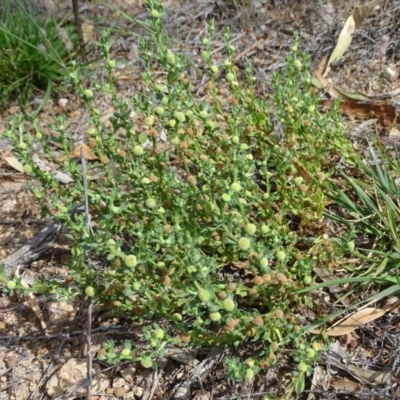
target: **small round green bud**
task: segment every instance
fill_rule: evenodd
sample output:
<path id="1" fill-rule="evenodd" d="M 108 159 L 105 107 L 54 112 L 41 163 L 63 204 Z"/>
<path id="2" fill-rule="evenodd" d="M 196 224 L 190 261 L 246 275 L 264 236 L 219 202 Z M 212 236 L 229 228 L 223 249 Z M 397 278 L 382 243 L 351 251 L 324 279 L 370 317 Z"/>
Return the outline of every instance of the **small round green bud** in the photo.
<path id="1" fill-rule="evenodd" d="M 209 128 L 214 129 L 215 127 L 215 122 L 211 120 L 206 120 L 206 124 Z"/>
<path id="2" fill-rule="evenodd" d="M 249 239 L 245 237 L 241 237 L 238 241 L 238 245 L 240 249 L 241 250 L 245 251 L 249 249 L 251 245 L 251 243 Z"/>
<path id="3" fill-rule="evenodd" d="M 201 112 L 200 110 L 199 116 L 204 119 L 208 117 L 208 113 L 204 110 L 202 110 Z"/>
<path id="4" fill-rule="evenodd" d="M 218 322 L 221 318 L 222 317 L 220 313 L 218 312 L 211 312 L 209 315 L 210 319 L 215 322 Z"/>
<path id="5" fill-rule="evenodd" d="M 355 242 L 353 241 L 349 241 L 347 244 L 347 246 L 350 251 L 354 251 L 355 247 Z"/>
<path id="6" fill-rule="evenodd" d="M 27 148 L 27 147 L 26 143 L 22 142 L 20 142 L 18 146 L 19 148 L 23 150 Z"/>
<path id="7" fill-rule="evenodd" d="M 242 143 L 240 146 L 240 150 L 244 151 L 248 149 L 248 145 L 246 143 Z"/>
<path id="8" fill-rule="evenodd" d="M 281 261 L 285 260 L 286 256 L 286 253 L 283 251 L 278 251 L 276 255 L 277 259 L 280 261 Z"/>
<path id="9" fill-rule="evenodd" d="M 200 289 L 198 293 L 198 295 L 199 299 L 203 302 L 207 302 L 210 301 L 211 297 L 211 295 L 209 291 L 202 289 Z"/>
<path id="10" fill-rule="evenodd" d="M 136 266 L 138 262 L 137 261 L 137 257 L 134 255 L 131 254 L 126 256 L 124 261 L 126 266 L 129 268 L 132 268 Z"/>
<path id="11" fill-rule="evenodd" d="M 203 38 L 202 43 L 204 45 L 208 45 L 209 43 L 209 39 L 207 38 Z"/>
<path id="12" fill-rule="evenodd" d="M 173 128 L 173 126 L 174 128 L 176 124 L 176 120 L 174 119 L 172 119 L 168 121 L 169 126 Z"/>
<path id="13" fill-rule="evenodd" d="M 146 206 L 149 208 L 154 208 L 157 204 L 156 199 L 152 198 L 150 198 L 146 200 Z"/>
<path id="14" fill-rule="evenodd" d="M 165 110 L 163 107 L 160 106 L 156 108 L 155 111 L 156 114 L 162 116 L 164 114 Z"/>
<path id="15" fill-rule="evenodd" d="M 297 186 L 301 185 L 304 181 L 304 179 L 303 178 L 298 176 L 299 177 L 294 178 L 294 181 Z"/>
<path id="16" fill-rule="evenodd" d="M 302 68 L 302 64 L 300 60 L 296 59 L 293 64 L 296 69 L 300 70 Z"/>
<path id="17" fill-rule="evenodd" d="M 33 171 L 32 167 L 31 165 L 25 164 L 23 168 L 25 173 L 27 174 L 31 174 Z"/>
<path id="18" fill-rule="evenodd" d="M 260 266 L 263 268 L 267 268 L 269 264 L 269 262 L 267 258 L 264 258 L 260 259 Z"/>
<path id="19" fill-rule="evenodd" d="M 223 307 L 226 311 L 231 312 L 235 309 L 235 303 L 232 299 L 228 298 L 226 298 L 223 302 Z"/>
<path id="20" fill-rule="evenodd" d="M 298 365 L 297 367 L 298 371 L 302 372 L 306 372 L 308 368 L 307 364 L 305 362 L 301 361 Z"/>
<path id="21" fill-rule="evenodd" d="M 190 264 L 187 268 L 187 271 L 189 274 L 197 272 L 197 268 L 195 266 L 191 265 Z"/>
<path id="22" fill-rule="evenodd" d="M 164 338 L 165 334 L 165 332 L 160 328 L 158 328 L 153 331 L 153 337 L 158 340 L 160 340 Z"/>
<path id="23" fill-rule="evenodd" d="M 96 133 L 96 129 L 93 127 L 89 127 L 87 131 L 88 135 L 95 135 Z"/>
<path id="24" fill-rule="evenodd" d="M 160 16 L 159 12 L 157 10 L 153 9 L 151 12 L 151 16 L 154 18 L 159 18 Z"/>
<path id="25" fill-rule="evenodd" d="M 229 82 L 233 82 L 235 78 L 233 73 L 227 73 L 226 78 L 227 81 Z"/>
<path id="26" fill-rule="evenodd" d="M 312 359 L 315 357 L 316 353 L 314 349 L 313 348 L 309 348 L 308 350 L 307 348 L 307 358 Z"/>
<path id="27" fill-rule="evenodd" d="M 95 294 L 95 289 L 91 286 L 87 286 L 85 289 L 85 294 L 89 297 L 93 297 Z"/>
<path id="28" fill-rule="evenodd" d="M 141 361 L 141 365 L 145 368 L 151 368 L 152 364 L 152 362 L 151 358 L 147 357 L 143 357 Z"/>
<path id="29" fill-rule="evenodd" d="M 253 379 L 254 377 L 254 371 L 252 369 L 248 368 L 249 369 L 246 369 L 245 375 L 245 379 L 249 381 Z"/>
<path id="30" fill-rule="evenodd" d="M 181 314 L 179 313 L 174 313 L 172 316 L 173 320 L 177 322 L 181 322 L 183 318 Z"/>
<path id="31" fill-rule="evenodd" d="M 225 193 L 224 194 L 223 193 L 221 197 L 225 202 L 229 202 L 231 200 L 231 196 L 229 194 Z"/>
<path id="32" fill-rule="evenodd" d="M 316 108 L 315 109 L 315 105 L 311 105 L 308 107 L 308 111 L 311 113 L 313 113 L 314 112 Z"/>
<path id="33" fill-rule="evenodd" d="M 144 150 L 142 146 L 138 145 L 136 145 L 135 147 L 134 145 L 133 151 L 134 155 L 139 156 L 143 154 Z"/>
<path id="34" fill-rule="evenodd" d="M 148 117 L 146 117 L 144 122 L 146 126 L 150 127 L 151 126 L 154 124 L 154 117 L 150 116 Z"/>
<path id="35" fill-rule="evenodd" d="M 116 64 L 115 60 L 109 60 L 107 63 L 110 68 L 114 68 L 116 65 Z"/>
<path id="36" fill-rule="evenodd" d="M 184 113 L 179 111 L 175 111 L 174 113 L 174 117 L 180 122 L 184 122 L 185 120 L 185 115 Z"/>
<path id="37" fill-rule="evenodd" d="M 149 179 L 145 177 L 141 179 L 141 183 L 145 185 L 147 185 L 151 183 L 150 179 Z"/>
<path id="38" fill-rule="evenodd" d="M 264 225 L 261 226 L 261 231 L 263 234 L 267 234 L 270 230 L 270 227 L 264 224 Z"/>
<path id="39" fill-rule="evenodd" d="M 231 140 L 233 142 L 231 143 L 238 144 L 240 140 L 239 136 L 233 136 Z"/>
<path id="40" fill-rule="evenodd" d="M 212 73 L 216 74 L 218 71 L 218 67 L 216 65 L 212 65 L 210 69 L 211 69 Z"/>
<path id="41" fill-rule="evenodd" d="M 296 52 L 298 49 L 296 45 L 294 45 L 291 47 L 291 51 L 293 52 Z"/>
<path id="42" fill-rule="evenodd" d="M 241 190 L 241 186 L 239 182 L 233 182 L 231 185 L 231 190 L 235 192 L 239 192 Z"/>
<path id="43" fill-rule="evenodd" d="M 180 142 L 180 140 L 178 136 L 173 136 L 173 138 L 172 136 L 170 140 L 171 144 L 173 144 L 175 146 L 177 146 Z"/>
<path id="44" fill-rule="evenodd" d="M 251 223 L 247 224 L 246 223 L 245 229 L 246 233 L 250 234 L 248 235 L 252 235 L 256 232 L 257 228 L 255 224 Z"/>
<path id="45" fill-rule="evenodd" d="M 88 89 L 87 89 L 83 91 L 85 92 L 84 93 L 85 97 L 89 99 L 93 97 L 94 94 L 92 90 Z"/>
<path id="46" fill-rule="evenodd" d="M 168 104 L 169 101 L 167 97 L 163 97 L 161 101 L 161 104 L 165 105 L 169 105 Z"/>
<path id="47" fill-rule="evenodd" d="M 308 285 L 312 283 L 312 277 L 310 276 L 305 276 L 303 279 L 304 284 Z"/>
<path id="48" fill-rule="evenodd" d="M 7 282 L 7 287 L 9 290 L 13 290 L 15 289 L 17 285 L 15 281 L 11 280 Z"/>
<path id="49" fill-rule="evenodd" d="M 139 289 L 142 287 L 140 283 L 139 282 L 135 282 L 132 284 L 132 289 L 135 291 L 141 290 Z"/>
<path id="50" fill-rule="evenodd" d="M 205 239 L 203 236 L 199 236 L 197 239 L 197 244 L 202 245 L 204 243 Z"/>
<path id="51" fill-rule="evenodd" d="M 175 56 L 169 48 L 167 51 L 167 60 L 170 64 L 174 65 L 175 63 Z"/>
<path id="52" fill-rule="evenodd" d="M 187 110 L 185 114 L 187 117 L 191 117 L 193 115 L 193 111 L 191 110 Z"/>
<path id="53" fill-rule="evenodd" d="M 122 348 L 121 355 L 125 357 L 130 355 L 131 354 L 131 350 L 127 348 L 124 348 L 123 350 Z"/>
<path id="54" fill-rule="evenodd" d="M 36 138 L 39 140 L 43 138 L 43 137 L 42 133 L 38 132 L 36 134 Z"/>

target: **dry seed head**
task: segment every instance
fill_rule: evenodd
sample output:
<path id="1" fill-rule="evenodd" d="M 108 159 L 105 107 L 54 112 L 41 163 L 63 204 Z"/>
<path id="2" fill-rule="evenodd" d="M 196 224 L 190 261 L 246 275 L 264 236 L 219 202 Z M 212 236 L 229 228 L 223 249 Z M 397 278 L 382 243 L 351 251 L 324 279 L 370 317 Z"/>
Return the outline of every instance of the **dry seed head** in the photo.
<path id="1" fill-rule="evenodd" d="M 154 297 L 154 300 L 159 304 L 161 304 L 163 300 L 161 295 L 160 294 L 156 294 Z"/>
<path id="2" fill-rule="evenodd" d="M 264 282 L 270 282 L 272 278 L 271 279 L 271 274 L 264 274 L 262 278 L 263 278 Z"/>
<path id="3" fill-rule="evenodd" d="M 248 296 L 250 297 L 254 297 L 258 293 L 256 289 L 252 288 L 248 290 Z"/>
<path id="4" fill-rule="evenodd" d="M 288 279 L 285 275 L 281 273 L 277 273 L 276 278 L 281 284 L 283 284 L 287 283 Z"/>
<path id="5" fill-rule="evenodd" d="M 101 155 L 100 158 L 100 162 L 103 164 L 107 164 L 109 161 L 108 157 L 104 155 Z"/>
<path id="6" fill-rule="evenodd" d="M 246 332 L 246 336 L 248 337 L 252 337 L 254 336 L 256 332 L 255 328 L 251 327 L 247 329 Z"/>
<path id="7" fill-rule="evenodd" d="M 232 282 L 230 284 L 229 282 L 228 289 L 230 291 L 234 291 L 236 288 L 237 287 L 236 283 Z"/>
<path id="8" fill-rule="evenodd" d="M 272 342 L 271 345 L 271 347 L 274 352 L 278 350 L 279 348 L 279 344 L 276 342 Z"/>
<path id="9" fill-rule="evenodd" d="M 181 340 L 186 343 L 187 343 L 191 340 L 190 339 L 191 336 L 189 332 L 182 332 L 180 335 Z"/>
<path id="10" fill-rule="evenodd" d="M 227 297 L 227 293 L 224 291 L 219 291 L 218 293 L 218 297 L 222 300 L 223 300 Z"/>
<path id="11" fill-rule="evenodd" d="M 193 175 L 189 175 L 187 178 L 187 181 L 192 185 L 196 185 L 197 182 L 195 177 Z"/>
<path id="12" fill-rule="evenodd" d="M 260 316 L 258 316 L 253 319 L 253 324 L 257 326 L 262 326 L 264 323 L 263 318 Z"/>
<path id="13" fill-rule="evenodd" d="M 284 315 L 283 311 L 278 309 L 278 310 L 275 311 L 275 316 L 277 319 L 281 319 L 285 316 Z"/>
<path id="14" fill-rule="evenodd" d="M 167 274 L 165 277 L 164 275 L 161 279 L 161 284 L 164 286 L 169 286 L 171 283 L 171 279 Z"/>
<path id="15" fill-rule="evenodd" d="M 139 315 L 143 315 L 143 311 L 144 312 L 142 307 L 140 306 L 135 306 L 134 309 L 135 314 Z"/>
<path id="16" fill-rule="evenodd" d="M 263 278 L 261 276 L 257 276 L 253 278 L 253 281 L 254 285 L 259 286 L 263 284 L 264 282 Z"/>

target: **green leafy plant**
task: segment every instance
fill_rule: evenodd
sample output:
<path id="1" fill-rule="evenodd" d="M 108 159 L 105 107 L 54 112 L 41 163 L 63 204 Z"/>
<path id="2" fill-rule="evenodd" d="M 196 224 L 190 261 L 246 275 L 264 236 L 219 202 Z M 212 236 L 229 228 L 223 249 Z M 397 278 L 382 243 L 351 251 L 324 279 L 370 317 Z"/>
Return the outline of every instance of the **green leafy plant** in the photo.
<path id="1" fill-rule="evenodd" d="M 324 284 L 335 284 L 355 282 L 359 285 L 349 291 L 347 295 L 368 287 L 372 282 L 382 285 L 382 291 L 364 300 L 365 302 L 379 299 L 400 291 L 398 266 L 400 243 L 400 237 L 397 228 L 400 222 L 400 204 L 399 200 L 400 190 L 400 163 L 396 153 L 394 157 L 386 152 L 376 140 L 375 144 L 370 143 L 370 152 L 372 159 L 369 164 L 359 157 L 355 157 L 355 164 L 359 175 L 355 177 L 340 170 L 343 180 L 339 183 L 332 183 L 328 192 L 329 196 L 343 211 L 339 214 L 326 210 L 326 215 L 348 229 L 349 234 L 337 241 L 342 252 L 356 257 L 359 261 L 359 265 L 353 266 L 344 263 L 343 267 L 352 275 L 341 280 L 336 280 Z"/>
<path id="2" fill-rule="evenodd" d="M 43 17 L 31 16 L 18 0 L 14 10 L 11 6 L 11 0 L 5 0 L 0 17 L 0 46 L 2 50 L 0 54 L 0 90 L 3 94 L 0 105 L 5 106 L 11 97 L 16 97 L 22 106 L 28 101 L 33 90 L 46 91 L 47 98 L 50 94 L 53 82 L 68 74 L 65 64 L 72 55 L 76 46 L 77 38 L 71 29 L 61 27 L 61 23 L 57 23 L 51 19 Z"/>
<path id="3" fill-rule="evenodd" d="M 111 37 L 103 31 L 101 45 L 108 76 L 108 84 L 94 83 L 91 88 L 85 88 L 79 68 L 74 66 L 69 77 L 86 103 L 91 125 L 87 132 L 86 145 L 97 157 L 86 166 L 73 156 L 75 145 L 71 129 L 60 116 L 55 127 L 65 158 L 54 158 L 47 136 L 35 125 L 36 132 L 26 133 L 21 116 L 10 121 L 9 132 L 27 174 L 40 183 L 32 186 L 32 192 L 39 201 L 45 215 L 54 215 L 63 221 L 73 242 L 69 279 L 57 284 L 59 296 L 84 296 L 117 314 L 126 314 L 143 325 L 143 343 L 115 352 L 113 343 L 108 343 L 101 357 L 111 362 L 130 358 L 149 368 L 169 342 L 187 345 L 239 345 L 246 341 L 263 341 L 264 347 L 243 370 L 234 359 L 227 363 L 227 375 L 232 379 L 250 379 L 260 369 L 273 365 L 282 349 L 288 345 L 294 347 L 294 361 L 301 367 L 292 389 L 298 391 L 304 386 L 304 377 L 310 373 L 312 357 L 305 346 L 296 310 L 303 306 L 312 308 L 312 303 L 300 291 L 314 285 L 314 267 L 335 257 L 327 240 L 323 237 L 319 223 L 326 203 L 323 189 L 332 169 L 327 156 L 351 151 L 344 137 L 335 108 L 323 116 L 317 110 L 318 99 L 310 94 L 311 79 L 307 71 L 308 58 L 298 51 L 299 37 L 295 37 L 285 71 L 278 72 L 272 81 L 273 102 L 268 102 L 256 94 L 256 80 L 249 64 L 242 75 L 233 62 L 235 47 L 231 44 L 229 30 L 225 31 L 226 59 L 219 64 L 214 61 L 211 54 L 215 26 L 211 22 L 208 36 L 203 38 L 203 65 L 197 66 L 207 79 L 204 99 L 198 100 L 186 72 L 190 61 L 169 48 L 159 19 L 163 12 L 160 2 L 148 0 L 147 5 L 151 18 L 153 36 L 139 44 L 145 70 L 142 76 L 143 88 L 129 103 L 119 97 L 113 81 L 114 60 L 110 58 Z M 54 173 L 43 170 L 32 161 L 32 149 L 38 143 L 49 160 L 71 176 L 72 184 L 61 184 Z M 93 101 L 95 96 L 110 95 L 117 111 L 110 120 L 111 127 L 103 123 Z M 84 204 L 86 199 L 94 224 L 91 228 L 83 213 L 70 212 Z M 164 72 L 165 80 L 160 82 L 153 71 L 155 65 Z M 133 107 L 140 117 L 135 125 L 130 118 Z M 163 146 L 163 134 L 170 148 Z"/>

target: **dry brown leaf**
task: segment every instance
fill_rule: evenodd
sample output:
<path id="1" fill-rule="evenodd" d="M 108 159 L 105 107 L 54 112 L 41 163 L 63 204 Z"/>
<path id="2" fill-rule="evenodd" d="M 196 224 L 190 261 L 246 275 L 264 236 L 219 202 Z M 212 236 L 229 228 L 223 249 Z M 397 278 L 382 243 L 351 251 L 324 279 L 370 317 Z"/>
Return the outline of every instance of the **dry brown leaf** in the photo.
<path id="1" fill-rule="evenodd" d="M 311 176 L 304 167 L 299 164 L 298 162 L 294 161 L 293 162 L 298 173 L 304 180 L 307 184 L 311 184 L 312 182 L 312 178 Z"/>
<path id="2" fill-rule="evenodd" d="M 24 173 L 24 169 L 22 164 L 14 157 L 3 157 L 3 158 L 7 163 L 8 164 L 14 169 L 22 173 Z"/>
<path id="3" fill-rule="evenodd" d="M 352 40 L 352 36 L 356 28 L 356 25 L 352 14 L 347 20 L 339 36 L 336 47 L 334 49 L 328 61 L 327 66 L 322 76 L 325 77 L 329 74 L 330 70 L 330 65 L 335 61 L 341 58 L 346 51 L 350 45 Z"/>
<path id="4" fill-rule="evenodd" d="M 349 392 L 354 392 L 362 390 L 362 386 L 358 383 L 343 379 L 338 379 L 340 380 L 334 380 L 329 383 L 337 390 L 341 390 Z"/>
<path id="5" fill-rule="evenodd" d="M 94 153 L 90 147 L 84 144 L 79 144 L 74 150 L 74 151 L 70 153 L 70 157 L 73 158 L 80 158 L 81 156 L 81 148 L 83 151 L 84 157 L 88 160 L 95 160 L 99 158 L 94 154 Z"/>
<path id="6" fill-rule="evenodd" d="M 381 0 L 373 0 L 368 3 L 361 5 L 356 6 L 353 12 L 353 15 L 355 23 L 356 28 L 359 28 L 362 23 L 369 15 L 372 10 L 380 3 L 381 3 Z"/>
<path id="7" fill-rule="evenodd" d="M 351 44 L 352 38 L 354 32 L 369 15 L 372 9 L 382 1 L 380 0 L 374 0 L 364 5 L 357 6 L 347 20 L 339 36 L 336 46 L 332 52 L 323 75 L 325 77 L 329 74 L 330 70 L 330 65 L 335 61 L 341 58 L 347 50 Z"/>
<path id="8" fill-rule="evenodd" d="M 375 101 L 367 102 L 355 101 L 348 99 L 339 106 L 338 110 L 342 112 L 347 115 L 363 119 L 377 118 L 380 124 L 384 127 L 392 127 L 396 124 L 397 118 L 397 112 L 395 107 L 382 101 Z M 320 105 L 329 107 L 333 105 L 333 100 L 321 100 Z"/>
<path id="9" fill-rule="evenodd" d="M 349 317 L 344 320 L 338 325 L 332 328 L 327 330 L 327 335 L 332 336 L 337 336 L 349 334 L 359 327 L 375 320 L 379 318 L 385 314 L 386 310 L 370 307 L 358 311 Z"/>
<path id="10" fill-rule="evenodd" d="M 323 72 L 327 65 L 328 60 L 328 56 L 325 56 L 321 61 L 320 63 L 314 72 L 313 82 L 312 80 L 313 85 L 319 89 L 325 89 L 328 94 L 333 98 L 336 99 L 341 97 L 340 94 L 329 80 L 323 76 Z"/>
<path id="11" fill-rule="evenodd" d="M 211 393 L 207 391 L 203 390 L 198 390 L 197 393 L 196 391 L 192 400 L 210 400 L 211 398 Z"/>

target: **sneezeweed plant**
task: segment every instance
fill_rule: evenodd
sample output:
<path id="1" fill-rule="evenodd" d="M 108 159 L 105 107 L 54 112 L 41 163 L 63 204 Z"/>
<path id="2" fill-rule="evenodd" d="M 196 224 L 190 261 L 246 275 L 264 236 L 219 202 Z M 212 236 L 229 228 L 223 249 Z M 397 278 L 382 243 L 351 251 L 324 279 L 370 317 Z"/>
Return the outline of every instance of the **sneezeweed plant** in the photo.
<path id="1" fill-rule="evenodd" d="M 252 379 L 255 373 L 274 364 L 281 350 L 290 343 L 305 358 L 297 309 L 313 304 L 296 292 L 313 284 L 313 268 L 321 262 L 329 262 L 334 257 L 321 233 L 319 222 L 325 202 L 322 188 L 331 171 L 325 160 L 328 154 L 345 149 L 345 140 L 335 117 L 320 115 L 316 107 L 317 99 L 311 95 L 307 59 L 296 51 L 299 40 L 296 36 L 285 73 L 278 73 L 273 80 L 274 105 L 258 96 L 251 66 L 241 76 L 234 64 L 234 50 L 228 29 L 225 34 L 227 58 L 219 65 L 211 57 L 214 28 L 212 23 L 208 36 L 202 39 L 204 65 L 198 66 L 207 77 L 204 100 L 198 100 L 186 72 L 189 61 L 170 49 L 161 33 L 162 7 L 158 1 L 147 1 L 155 37 L 141 43 L 142 58 L 145 68 L 142 91 L 133 98 L 132 104 L 120 98 L 113 83 L 109 34 L 103 33 L 102 47 L 109 79 L 108 84 L 85 89 L 76 66 L 70 77 L 86 104 L 91 125 L 87 133 L 87 145 L 97 158 L 87 164 L 89 210 L 94 222 L 93 233 L 89 232 L 84 215 L 70 211 L 84 203 L 84 189 L 81 163 L 71 155 L 75 146 L 71 130 L 61 116 L 55 128 L 65 156 L 62 162 L 53 155 L 46 136 L 38 130 L 32 134 L 25 132 L 21 120 L 11 120 L 9 132 L 27 172 L 42 185 L 32 187 L 33 194 L 41 201 L 43 212 L 63 220 L 74 243 L 70 265 L 71 277 L 59 286 L 59 292 L 66 296 L 84 295 L 118 314 L 128 314 L 137 322 L 168 320 L 166 325 L 143 329 L 144 344 L 138 349 L 124 348 L 118 355 L 110 343 L 101 356 L 109 361 L 127 359 L 139 361 L 146 367 L 154 366 L 154 358 L 170 342 L 192 345 L 238 345 L 245 341 L 264 341 L 263 350 L 243 369 L 233 360 L 228 362 L 227 374 L 233 379 Z M 70 174 L 73 184 L 61 184 L 51 172 L 43 171 L 32 160 L 32 149 L 41 146 L 51 161 Z M 110 95 L 117 111 L 110 120 L 111 128 L 104 125 L 93 100 L 102 94 Z M 302 371 L 295 387 L 300 388 L 311 362 L 308 358 L 306 370 Z M 130 117 L 133 106 L 143 122 L 134 124 Z M 165 80 L 160 81 L 153 72 L 155 66 L 164 72 Z M 167 135 L 168 149 L 160 136 Z"/>
<path id="2" fill-rule="evenodd" d="M 21 2 L 17 0 L 15 8 L 11 7 L 11 0 L 5 0 L 0 17 L 0 46 L 2 50 L 0 54 L 0 89 L 2 96 L 0 106 L 5 106 L 11 97 L 17 97 L 20 105 L 25 105 L 34 90 L 45 91 L 49 97 L 53 82 L 65 76 L 67 71 L 65 64 L 72 55 L 77 43 L 77 36 L 71 29 L 63 27 L 50 18 L 30 15 Z"/>

